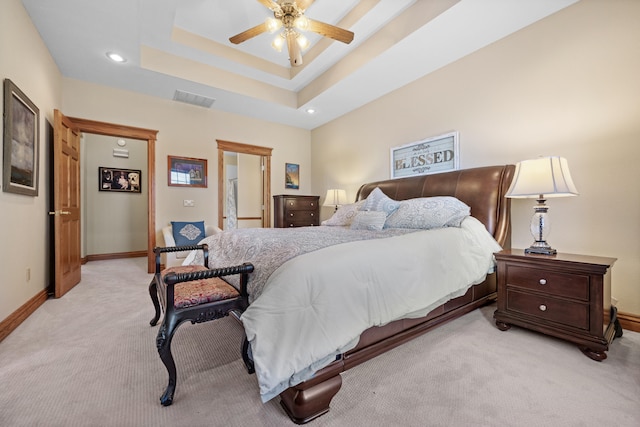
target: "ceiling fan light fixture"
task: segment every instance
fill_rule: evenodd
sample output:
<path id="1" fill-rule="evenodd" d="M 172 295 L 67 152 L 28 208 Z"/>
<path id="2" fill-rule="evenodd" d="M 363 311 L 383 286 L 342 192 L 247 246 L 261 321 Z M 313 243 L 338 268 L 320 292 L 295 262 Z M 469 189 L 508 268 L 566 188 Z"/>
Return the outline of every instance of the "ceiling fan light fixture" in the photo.
<path id="1" fill-rule="evenodd" d="M 309 20 L 305 15 L 301 15 L 294 19 L 294 26 L 300 30 L 304 31 L 308 30 L 309 26 Z"/>
<path id="2" fill-rule="evenodd" d="M 282 21 L 271 17 L 267 17 L 269 18 L 266 18 L 265 22 L 270 33 L 274 33 L 279 30 L 282 26 Z"/>
<path id="3" fill-rule="evenodd" d="M 301 49 L 304 50 L 305 50 L 309 47 L 310 43 L 308 39 L 302 34 L 298 33 L 296 37 L 296 41 Z"/>
<path id="4" fill-rule="evenodd" d="M 282 48 L 285 42 L 285 37 L 284 39 L 283 34 L 280 34 L 274 38 L 271 44 L 272 48 L 277 51 L 280 52 L 282 51 Z"/>

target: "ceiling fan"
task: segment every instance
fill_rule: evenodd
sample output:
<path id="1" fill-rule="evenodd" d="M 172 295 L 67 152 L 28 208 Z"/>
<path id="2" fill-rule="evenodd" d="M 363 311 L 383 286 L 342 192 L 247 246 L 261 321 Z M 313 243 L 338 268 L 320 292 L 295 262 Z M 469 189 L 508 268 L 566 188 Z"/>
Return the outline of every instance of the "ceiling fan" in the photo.
<path id="1" fill-rule="evenodd" d="M 300 31 L 310 31 L 335 40 L 348 44 L 353 40 L 354 33 L 350 31 L 325 23 L 312 20 L 306 17 L 303 13 L 315 0 L 257 0 L 273 12 L 275 18 L 268 18 L 265 22 L 229 38 L 230 42 L 237 44 L 241 43 L 265 32 L 274 32 L 282 28 L 282 32 L 271 42 L 274 49 L 281 51 L 283 44 L 287 44 L 291 66 L 302 66 L 302 52 L 310 43 Z"/>

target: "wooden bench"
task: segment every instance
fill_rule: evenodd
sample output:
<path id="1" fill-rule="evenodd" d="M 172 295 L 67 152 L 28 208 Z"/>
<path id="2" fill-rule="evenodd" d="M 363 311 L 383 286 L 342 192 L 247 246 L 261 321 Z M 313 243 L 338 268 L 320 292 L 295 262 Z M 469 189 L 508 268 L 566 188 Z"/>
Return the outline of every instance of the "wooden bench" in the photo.
<path id="1" fill-rule="evenodd" d="M 248 262 L 237 266 L 210 269 L 208 265 L 208 246 L 200 245 L 169 247 L 156 247 L 154 251 L 156 260 L 155 273 L 149 286 L 149 291 L 155 310 L 155 315 L 150 322 L 151 326 L 155 326 L 164 310 L 164 317 L 156 338 L 156 345 L 161 359 L 167 370 L 169 378 L 167 387 L 160 399 L 162 406 L 172 405 L 177 380 L 176 367 L 171 351 L 171 341 L 176 330 L 184 321 L 190 321 L 192 324 L 206 322 L 224 317 L 235 311 L 238 317 L 248 306 L 248 296 L 247 287 L 248 275 L 255 268 Z M 203 251 L 204 265 L 177 266 L 161 270 L 160 258 L 163 252 L 198 250 Z M 253 365 L 248 355 L 248 342 L 245 336 L 242 348 L 242 355 L 249 373 L 254 373 Z M 240 274 L 240 289 L 236 289 L 220 277 Z"/>

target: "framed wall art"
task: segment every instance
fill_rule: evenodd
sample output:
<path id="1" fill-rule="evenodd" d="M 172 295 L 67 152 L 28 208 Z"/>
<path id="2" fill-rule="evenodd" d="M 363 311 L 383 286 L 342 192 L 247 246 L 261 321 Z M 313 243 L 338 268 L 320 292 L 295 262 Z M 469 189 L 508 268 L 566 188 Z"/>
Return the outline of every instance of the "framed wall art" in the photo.
<path id="1" fill-rule="evenodd" d="M 398 178 L 436 173 L 459 169 L 459 153 L 458 132 L 451 132 L 445 134 L 418 141 L 398 147 L 391 148 L 390 161 L 391 178 Z"/>
<path id="2" fill-rule="evenodd" d="M 141 170 L 127 169 L 107 167 L 99 167 L 99 191 L 123 192 L 134 193 L 141 193 Z"/>
<path id="3" fill-rule="evenodd" d="M 39 136 L 39 110 L 31 100 L 9 79 L 4 79 L 4 111 L 3 160 L 3 191 L 7 192 L 34 196 L 38 196 Z"/>
<path id="4" fill-rule="evenodd" d="M 168 156 L 168 186 L 194 187 L 207 188 L 207 160 L 194 158 L 172 156 Z"/>
<path id="5" fill-rule="evenodd" d="M 299 189 L 299 164 L 285 163 L 285 188 L 294 189 Z"/>

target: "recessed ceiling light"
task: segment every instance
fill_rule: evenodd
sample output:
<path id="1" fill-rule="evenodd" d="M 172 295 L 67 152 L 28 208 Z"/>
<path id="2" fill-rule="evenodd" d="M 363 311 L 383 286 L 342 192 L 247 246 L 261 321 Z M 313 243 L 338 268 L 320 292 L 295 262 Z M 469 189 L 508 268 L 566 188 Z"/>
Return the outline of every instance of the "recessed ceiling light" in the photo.
<path id="1" fill-rule="evenodd" d="M 311 108 L 309 108 L 305 111 L 309 114 L 313 114 L 315 113 L 315 109 Z"/>
<path id="2" fill-rule="evenodd" d="M 115 62 L 122 63 L 126 62 L 126 60 L 124 57 L 117 53 L 111 52 L 107 52 L 106 56 L 110 59 Z"/>

